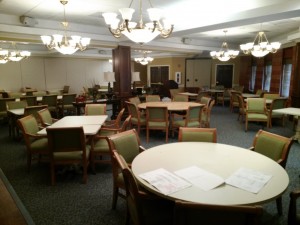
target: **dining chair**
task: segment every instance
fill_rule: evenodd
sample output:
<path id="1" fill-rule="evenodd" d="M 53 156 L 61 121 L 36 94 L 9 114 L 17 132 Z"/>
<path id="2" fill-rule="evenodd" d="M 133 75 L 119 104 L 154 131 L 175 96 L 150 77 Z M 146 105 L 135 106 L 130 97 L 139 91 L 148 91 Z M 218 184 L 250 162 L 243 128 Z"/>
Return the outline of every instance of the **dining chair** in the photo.
<path id="1" fill-rule="evenodd" d="M 201 118 L 202 114 L 203 106 L 189 106 L 187 112 L 186 111 L 186 116 L 182 119 L 181 119 L 175 116 L 177 115 L 172 114 L 171 120 L 171 124 L 172 136 L 174 137 L 175 130 L 177 132 L 180 127 L 200 127 L 201 125 Z"/>
<path id="2" fill-rule="evenodd" d="M 221 205 L 203 204 L 176 200 L 175 203 L 174 212 L 173 225 L 200 225 L 198 224 L 213 225 L 227 224 L 236 225 L 257 225 L 261 224 L 261 219 L 263 212 L 262 206 L 253 205 L 249 206 L 237 205 Z"/>
<path id="3" fill-rule="evenodd" d="M 236 91 L 232 90 L 230 93 L 230 111 L 233 112 L 234 112 L 235 107 L 236 108 L 239 108 L 239 103 L 238 96 L 241 95 L 241 92 Z"/>
<path id="4" fill-rule="evenodd" d="M 165 131 L 165 139 L 166 143 L 168 142 L 169 126 L 169 115 L 167 106 L 147 106 L 146 109 L 146 138 L 147 144 L 149 141 L 149 134 L 150 130 L 162 130 L 164 133 Z"/>
<path id="5" fill-rule="evenodd" d="M 8 92 L 8 97 L 11 98 L 21 98 L 22 97 L 22 93 L 20 92 Z"/>
<path id="6" fill-rule="evenodd" d="M 224 106 L 225 102 L 224 92 L 218 92 L 216 93 L 216 97 L 215 101 L 216 99 L 216 104 L 222 104 L 220 105 Z"/>
<path id="7" fill-rule="evenodd" d="M 251 122 L 255 121 L 256 122 L 262 122 L 266 123 L 268 129 L 269 127 L 269 114 L 266 107 L 266 100 L 263 98 L 247 98 L 246 110 L 245 121 L 245 131 L 249 130 L 248 129 L 248 123 Z"/>
<path id="8" fill-rule="evenodd" d="M 261 129 L 262 130 L 259 130 L 254 138 L 253 143 L 250 149 L 256 152 L 264 155 L 270 158 L 278 163 L 285 169 L 286 165 L 291 146 L 293 142 L 292 138 L 289 138 L 269 132 L 265 131 Z M 282 213 L 282 198 L 281 196 L 276 199 L 276 201 L 278 213 L 280 216 Z"/>
<path id="9" fill-rule="evenodd" d="M 146 118 L 145 114 L 140 111 L 139 110 L 136 104 L 135 104 L 131 102 L 126 101 L 125 103 L 126 103 L 128 110 L 128 111 L 131 116 L 130 127 L 136 126 L 137 128 L 138 133 L 140 133 L 140 130 L 146 128 Z"/>
<path id="10" fill-rule="evenodd" d="M 66 115 L 72 114 L 76 114 L 76 109 L 73 105 L 73 101 L 74 103 L 76 100 L 76 94 L 64 94 L 62 95 L 61 104 L 58 105 L 58 108 L 62 117 Z"/>
<path id="11" fill-rule="evenodd" d="M 28 106 L 36 106 L 37 104 L 37 100 L 36 96 L 21 96 L 20 99 L 22 101 L 26 101 Z"/>
<path id="12" fill-rule="evenodd" d="M 146 98 L 146 102 L 160 102 L 161 100 L 159 95 L 146 95 L 145 100 Z"/>
<path id="13" fill-rule="evenodd" d="M 15 98 L 0 98 L 0 118 L 5 119 L 7 119 L 7 102 L 10 101 L 15 101 Z"/>
<path id="14" fill-rule="evenodd" d="M 37 122 L 34 116 L 33 115 L 29 115 L 24 117 L 17 120 L 17 123 L 20 128 L 22 132 L 26 147 L 27 161 L 27 167 L 28 171 L 30 171 L 31 163 L 32 160 L 36 159 L 34 156 L 37 156 L 37 159 L 39 162 L 43 160 L 45 160 L 49 162 L 49 155 L 48 142 L 47 137 L 39 135 L 38 136 L 39 127 Z"/>
<path id="15" fill-rule="evenodd" d="M 47 108 L 47 105 L 37 105 L 35 106 L 29 106 L 25 107 L 24 112 L 24 116 L 31 115 L 33 115 L 35 118 L 40 128 L 41 126 L 42 128 L 42 123 L 39 116 L 38 115 L 38 111 L 42 110 L 43 109 Z"/>
<path id="16" fill-rule="evenodd" d="M 169 89 L 169 93 L 172 100 L 173 98 L 173 97 L 179 93 L 180 93 L 180 89 L 176 88 L 178 89 Z"/>
<path id="17" fill-rule="evenodd" d="M 85 107 L 85 115 L 107 115 L 106 108 L 106 104 L 86 104 Z"/>
<path id="18" fill-rule="evenodd" d="M 175 94 L 172 99 L 172 101 L 177 102 L 188 102 L 189 100 L 188 96 L 187 95 Z"/>
<path id="19" fill-rule="evenodd" d="M 271 104 L 268 110 L 269 116 L 269 123 L 270 129 L 272 126 L 272 120 L 274 119 L 278 119 L 282 121 L 282 126 L 284 126 L 285 118 L 285 116 L 286 115 L 278 113 L 272 111 L 276 109 L 286 108 L 288 100 L 287 98 L 276 98 L 274 99 L 273 99 Z"/>
<path id="20" fill-rule="evenodd" d="M 211 113 L 213 107 L 215 103 L 215 100 L 214 99 L 210 101 L 208 106 L 204 106 L 201 114 L 201 127 L 205 127 L 208 128 L 210 127 L 210 123 Z"/>
<path id="21" fill-rule="evenodd" d="M 51 112 L 50 112 L 48 108 L 46 108 L 39 110 L 37 113 L 38 117 L 41 122 L 42 127 L 46 127 L 56 122 L 57 121 L 59 120 L 55 118 L 52 118 Z"/>
<path id="22" fill-rule="evenodd" d="M 8 117 L 9 131 L 9 136 L 13 136 L 14 137 L 15 133 L 18 137 L 19 135 L 19 127 L 17 126 L 17 122 L 16 122 L 18 118 L 22 117 L 23 116 L 15 115 L 10 113 Z M 25 107 L 29 106 L 27 105 L 27 101 L 23 100 L 24 101 L 7 101 L 6 104 L 7 110 L 21 109 L 25 109 Z"/>
<path id="23" fill-rule="evenodd" d="M 243 97 L 241 97 L 243 96 L 239 94 L 235 96 L 237 97 L 239 104 L 239 108 L 238 117 L 238 121 L 241 117 L 241 121 L 244 122 L 246 113 L 246 105 Z"/>
<path id="24" fill-rule="evenodd" d="M 69 92 L 70 86 L 66 85 L 64 85 L 63 88 L 62 93 L 64 94 L 68 94 Z"/>
<path id="25" fill-rule="evenodd" d="M 126 193 L 126 197 L 125 195 L 127 205 L 126 216 L 126 225 L 132 224 L 135 225 L 156 225 L 160 224 L 167 225 L 173 225 L 173 216 L 174 202 L 169 200 L 164 199 L 158 196 L 145 191 L 138 184 L 131 170 L 122 155 L 121 156 L 118 152 L 114 150 L 113 155 L 114 160 L 120 169 L 123 175 Z"/>
<path id="26" fill-rule="evenodd" d="M 140 104 L 141 102 L 140 98 L 138 97 L 132 97 L 128 99 L 129 101 L 130 102 L 136 105 Z"/>
<path id="27" fill-rule="evenodd" d="M 36 91 L 32 93 L 34 97 L 35 96 L 37 97 L 41 97 L 48 94 L 47 93 L 46 91 Z"/>
<path id="28" fill-rule="evenodd" d="M 50 127 L 46 128 L 48 140 L 48 146 L 50 157 L 50 165 L 51 181 L 51 185 L 56 185 L 56 176 L 55 169 L 57 165 L 69 165 L 73 166 L 78 165 L 82 166 L 82 180 L 85 185 L 87 182 L 87 170 L 89 165 L 90 157 L 90 145 L 86 145 L 86 136 L 85 138 L 83 127 L 77 127 L 57 128 Z"/>
<path id="29" fill-rule="evenodd" d="M 55 118 L 58 118 L 58 95 L 54 94 L 50 95 L 44 95 L 42 98 L 42 105 L 47 105 L 49 110 Z"/>
<path id="30" fill-rule="evenodd" d="M 300 213 L 297 206 L 298 199 L 300 196 L 300 190 L 299 189 L 291 191 L 289 195 L 290 199 L 288 213 L 288 225 L 300 225 Z"/>
<path id="31" fill-rule="evenodd" d="M 121 155 L 123 156 L 127 163 L 130 168 L 133 160 L 139 153 L 145 151 L 145 148 L 140 145 L 140 139 L 135 129 L 131 129 L 119 133 L 108 136 L 107 138 L 109 145 L 110 151 L 111 153 L 115 150 Z M 125 197 L 121 190 L 125 190 L 125 185 L 122 173 L 119 166 L 112 158 L 112 163 L 113 185 L 113 190 L 112 209 L 115 209 L 116 207 L 118 197 L 126 198 Z"/>
<path id="32" fill-rule="evenodd" d="M 91 143 L 91 167 L 93 172 L 96 173 L 95 165 L 98 164 L 111 164 L 111 154 L 108 142 L 107 137 L 111 135 L 125 131 L 129 125 L 131 116 L 129 115 L 119 127 L 105 127 L 101 126 L 101 128 L 97 135 L 93 136 Z"/>
<path id="33" fill-rule="evenodd" d="M 195 141 L 200 142 L 209 142 L 216 143 L 217 141 L 217 129 L 215 128 L 208 128 L 190 127 L 180 127 L 179 130 L 178 137 L 178 141 L 181 142 Z"/>
<path id="34" fill-rule="evenodd" d="M 6 104 L 7 106 L 7 110 L 18 109 L 24 108 L 28 106 L 27 101 L 23 100 L 24 101 L 7 101 Z"/>
<path id="35" fill-rule="evenodd" d="M 109 120 L 105 121 L 105 123 L 100 127 L 113 128 L 119 128 L 121 125 L 122 118 L 125 111 L 125 108 L 122 108 L 119 112 L 116 118 L 116 119 L 113 120 Z"/>

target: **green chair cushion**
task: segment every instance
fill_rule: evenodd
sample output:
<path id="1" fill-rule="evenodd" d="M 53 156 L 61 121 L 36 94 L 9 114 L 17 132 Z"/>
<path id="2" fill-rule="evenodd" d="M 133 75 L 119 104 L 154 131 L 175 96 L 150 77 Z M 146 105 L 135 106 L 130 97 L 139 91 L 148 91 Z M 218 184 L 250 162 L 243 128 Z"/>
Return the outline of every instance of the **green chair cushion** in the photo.
<path id="1" fill-rule="evenodd" d="M 54 152 L 53 154 L 53 158 L 56 160 L 78 160 L 82 159 L 82 153 L 84 152 L 80 151 L 74 151 L 70 152 Z M 89 158 L 90 152 L 90 147 L 88 144 L 86 147 L 86 158 Z"/>
<path id="2" fill-rule="evenodd" d="M 280 159 L 281 159 L 282 152 L 284 148 L 285 143 L 284 141 L 269 137 L 269 136 L 261 134 L 258 138 L 255 147 L 255 151 L 264 155 L 276 161 Z"/>

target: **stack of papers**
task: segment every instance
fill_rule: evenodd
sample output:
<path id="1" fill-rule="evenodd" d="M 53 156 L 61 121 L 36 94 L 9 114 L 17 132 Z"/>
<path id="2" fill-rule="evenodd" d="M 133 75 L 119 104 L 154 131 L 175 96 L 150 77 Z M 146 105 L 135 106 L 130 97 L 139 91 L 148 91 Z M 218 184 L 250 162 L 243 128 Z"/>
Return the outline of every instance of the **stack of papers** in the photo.
<path id="1" fill-rule="evenodd" d="M 202 169 L 196 166 L 192 166 L 187 168 L 175 171 L 176 172 L 172 173 L 162 168 L 152 171 L 144 173 L 139 175 L 140 177 L 148 182 L 153 186 L 157 188 L 160 192 L 166 195 L 171 194 L 178 191 L 194 185 L 200 188 L 205 191 L 211 190 L 225 183 L 232 186 L 254 193 L 258 193 L 272 177 L 271 175 L 266 175 L 260 172 L 251 169 L 241 168 L 234 172 L 230 177 L 225 180 L 221 177 L 212 173 Z"/>

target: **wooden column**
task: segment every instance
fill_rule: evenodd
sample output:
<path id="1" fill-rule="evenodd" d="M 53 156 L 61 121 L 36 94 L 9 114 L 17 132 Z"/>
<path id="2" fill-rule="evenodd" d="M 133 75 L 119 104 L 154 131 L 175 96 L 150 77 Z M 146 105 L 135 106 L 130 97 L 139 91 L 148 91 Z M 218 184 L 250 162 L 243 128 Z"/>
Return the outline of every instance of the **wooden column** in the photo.
<path id="1" fill-rule="evenodd" d="M 126 100 L 132 95 L 131 90 L 131 51 L 130 47 L 126 46 L 119 46 L 115 49 L 113 49 L 113 70 L 115 73 L 115 78 L 116 82 L 114 84 L 114 91 L 118 98 L 120 99 L 121 103 L 121 108 L 125 107 L 124 101 Z"/>
<path id="2" fill-rule="evenodd" d="M 290 91 L 291 95 L 291 106 L 294 107 L 300 107 L 300 43 L 297 43 L 293 50 L 293 63 L 292 61 L 293 66 L 292 73 L 291 88 L 292 90 Z"/>

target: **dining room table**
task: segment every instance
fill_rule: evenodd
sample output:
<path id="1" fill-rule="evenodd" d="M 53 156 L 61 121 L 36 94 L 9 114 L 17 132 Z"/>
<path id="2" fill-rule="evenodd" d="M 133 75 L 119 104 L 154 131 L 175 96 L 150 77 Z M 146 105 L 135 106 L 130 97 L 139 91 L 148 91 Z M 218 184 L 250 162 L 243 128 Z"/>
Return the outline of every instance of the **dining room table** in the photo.
<path id="1" fill-rule="evenodd" d="M 108 116 L 106 115 L 91 116 L 87 116 L 81 115 L 83 116 L 66 116 L 57 121 L 46 128 L 63 128 L 74 127 L 82 126 L 84 131 L 85 136 L 86 135 L 93 135 L 97 134 L 101 127 L 101 126 L 106 120 Z M 47 135 L 47 132 L 45 127 L 44 129 L 39 130 L 38 133 L 40 135 Z"/>
<path id="2" fill-rule="evenodd" d="M 146 102 L 138 104 L 138 108 L 141 110 L 145 110 L 147 106 L 166 106 L 168 109 L 168 111 L 184 111 L 188 110 L 189 106 L 203 106 L 206 104 L 203 104 L 195 102 L 183 102 L 165 101 L 160 101 L 158 102 Z"/>
<path id="3" fill-rule="evenodd" d="M 245 148 L 218 143 L 198 142 L 174 142 L 176 143 L 163 144 L 150 148 L 136 156 L 132 163 L 132 171 L 139 184 L 148 191 L 167 199 L 174 200 L 181 200 L 203 204 L 234 205 L 252 205 L 265 203 L 275 199 L 283 194 L 286 190 L 289 184 L 289 177 L 285 169 L 275 161 L 263 155 Z M 190 185 L 177 185 L 183 187 L 174 191 L 169 193 L 165 193 L 160 190 L 165 188 L 168 190 L 173 190 L 172 181 L 176 182 L 179 176 L 184 179 L 178 181 L 178 184 L 182 184 L 182 180 Z M 171 179 L 168 175 L 166 180 L 162 170 L 172 174 Z M 150 176 L 155 182 L 146 181 Z M 212 182 L 216 177 L 218 178 L 218 183 Z M 167 186 L 162 181 L 166 181 Z"/>

